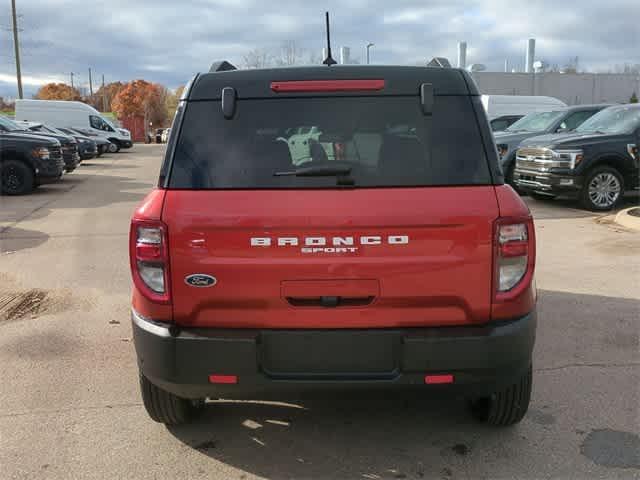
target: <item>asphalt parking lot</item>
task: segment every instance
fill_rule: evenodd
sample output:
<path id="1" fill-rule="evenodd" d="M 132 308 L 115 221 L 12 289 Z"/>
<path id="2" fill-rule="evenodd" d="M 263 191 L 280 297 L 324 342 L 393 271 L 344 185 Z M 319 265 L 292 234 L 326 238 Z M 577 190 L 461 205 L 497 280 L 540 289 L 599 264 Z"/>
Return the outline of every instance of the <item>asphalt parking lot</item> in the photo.
<path id="1" fill-rule="evenodd" d="M 200 423 L 170 429 L 149 420 L 141 404 L 129 317 L 128 222 L 132 209 L 156 181 L 163 147 L 141 145 L 128 152 L 86 162 L 59 184 L 40 187 L 32 196 L 0 198 L 0 478 L 201 478 L 227 479 L 274 478 L 356 478 L 365 479 L 410 478 L 640 478 L 640 233 L 631 232 L 566 202 L 529 202 L 536 218 L 538 249 L 539 326 L 534 369 L 534 389 L 531 410 L 519 426 L 500 430 L 478 425 L 466 414 L 463 402 L 413 396 L 317 398 L 293 403 L 211 401 Z"/>

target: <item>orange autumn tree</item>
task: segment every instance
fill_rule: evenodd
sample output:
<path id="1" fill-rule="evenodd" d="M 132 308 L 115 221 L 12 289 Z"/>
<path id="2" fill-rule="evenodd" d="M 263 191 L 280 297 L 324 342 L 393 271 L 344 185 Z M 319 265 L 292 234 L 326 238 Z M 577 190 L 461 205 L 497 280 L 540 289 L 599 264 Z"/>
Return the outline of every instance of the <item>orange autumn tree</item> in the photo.
<path id="1" fill-rule="evenodd" d="M 42 100 L 58 100 L 77 101 L 81 100 L 80 92 L 76 89 L 63 83 L 48 83 L 41 87 L 36 94 L 36 98 Z"/>
<path id="2" fill-rule="evenodd" d="M 123 82 L 118 81 L 116 82 L 112 82 L 100 87 L 95 93 L 91 100 L 92 105 L 96 108 L 101 111 L 105 108 L 109 110 L 114 99 L 119 92 L 124 86 Z"/>
<path id="3" fill-rule="evenodd" d="M 135 80 L 124 85 L 117 94 L 112 103 L 112 110 L 121 118 L 140 116 L 144 116 L 147 122 L 151 122 L 155 125 L 163 125 L 167 119 L 167 114 L 165 106 L 166 89 L 160 85 L 142 80 Z"/>

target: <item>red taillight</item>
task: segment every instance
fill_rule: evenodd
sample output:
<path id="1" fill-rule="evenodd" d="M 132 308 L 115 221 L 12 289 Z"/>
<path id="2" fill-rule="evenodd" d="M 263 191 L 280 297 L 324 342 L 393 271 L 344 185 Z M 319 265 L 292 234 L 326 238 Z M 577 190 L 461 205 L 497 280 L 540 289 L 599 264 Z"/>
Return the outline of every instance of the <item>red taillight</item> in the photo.
<path id="1" fill-rule="evenodd" d="M 513 290 L 524 278 L 528 268 L 529 221 L 522 221 L 501 219 L 497 224 L 496 229 L 496 289 L 499 294 Z"/>
<path id="2" fill-rule="evenodd" d="M 535 287 L 533 279 L 535 263 L 535 231 L 531 217 L 518 217 L 516 218 L 500 218 L 495 223 L 494 246 L 494 278 L 492 316 L 493 320 L 514 318 L 529 313 L 535 304 Z"/>
<path id="3" fill-rule="evenodd" d="M 384 89 L 385 81 L 381 79 L 365 79 L 361 80 L 316 80 L 294 81 L 275 81 L 271 83 L 271 90 L 276 93 L 297 92 L 334 92 L 357 91 L 376 91 Z"/>
<path id="4" fill-rule="evenodd" d="M 166 227 L 161 221 L 146 221 L 134 219 L 131 224 L 130 239 L 130 260 L 133 279 L 136 286 L 149 300 L 159 303 L 169 303 L 170 299 L 169 270 L 169 264 Z"/>

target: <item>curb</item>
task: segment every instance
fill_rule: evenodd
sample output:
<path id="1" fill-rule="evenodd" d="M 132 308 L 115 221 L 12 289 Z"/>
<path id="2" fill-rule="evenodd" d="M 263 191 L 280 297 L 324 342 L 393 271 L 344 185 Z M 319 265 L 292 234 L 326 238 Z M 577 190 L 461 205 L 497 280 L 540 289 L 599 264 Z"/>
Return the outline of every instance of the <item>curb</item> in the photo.
<path id="1" fill-rule="evenodd" d="M 618 224 L 632 230 L 640 231 L 640 216 L 634 216 L 628 213 L 632 210 L 638 209 L 640 207 L 633 207 L 622 210 L 616 215 L 614 221 Z"/>

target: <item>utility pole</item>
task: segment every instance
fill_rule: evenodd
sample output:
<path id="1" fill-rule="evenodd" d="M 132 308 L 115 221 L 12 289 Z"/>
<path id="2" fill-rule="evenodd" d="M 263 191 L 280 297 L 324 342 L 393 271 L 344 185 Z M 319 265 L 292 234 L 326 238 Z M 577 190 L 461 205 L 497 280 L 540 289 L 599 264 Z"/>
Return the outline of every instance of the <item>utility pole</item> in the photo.
<path id="1" fill-rule="evenodd" d="M 21 72 L 20 55 L 19 45 L 18 30 L 17 21 L 16 4 L 15 0 L 12 0 L 12 13 L 13 27 L 14 47 L 15 51 L 16 71 L 17 79 L 18 93 L 19 99 L 23 99 L 23 92 Z"/>
<path id="2" fill-rule="evenodd" d="M 105 78 L 103 73 L 102 78 L 102 89 L 103 95 L 102 93 L 103 101 L 103 112 L 106 112 L 107 110 L 107 103 L 105 85 Z"/>
<path id="3" fill-rule="evenodd" d="M 89 70 L 89 84 L 90 96 L 93 97 L 93 93 L 92 78 L 92 71 L 90 67 Z"/>
<path id="4" fill-rule="evenodd" d="M 70 72 L 71 87 L 74 88 L 74 72 Z"/>

